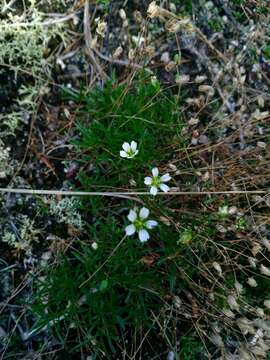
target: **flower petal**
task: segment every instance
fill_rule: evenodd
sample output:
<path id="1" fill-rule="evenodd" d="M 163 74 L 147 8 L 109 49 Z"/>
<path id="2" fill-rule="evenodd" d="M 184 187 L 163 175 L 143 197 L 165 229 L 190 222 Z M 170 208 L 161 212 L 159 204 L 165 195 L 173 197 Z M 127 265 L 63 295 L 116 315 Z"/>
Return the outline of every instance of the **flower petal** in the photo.
<path id="1" fill-rule="evenodd" d="M 149 229 L 151 229 L 158 225 L 157 221 L 153 220 L 148 220 L 145 224 L 145 226 Z"/>
<path id="2" fill-rule="evenodd" d="M 143 229 L 139 231 L 139 239 L 142 243 L 147 241 L 150 237 L 150 236 L 147 230 Z"/>
<path id="3" fill-rule="evenodd" d="M 150 210 L 144 207 L 140 209 L 139 215 L 140 219 L 146 219 L 149 215 L 150 212 L 148 211 Z"/>
<path id="4" fill-rule="evenodd" d="M 161 182 L 167 182 L 171 180 L 171 176 L 167 173 L 165 174 L 164 175 L 160 177 Z"/>
<path id="5" fill-rule="evenodd" d="M 131 224 L 129 225 L 125 228 L 126 235 L 129 236 L 133 235 L 136 231 L 135 225 Z"/>
<path id="6" fill-rule="evenodd" d="M 152 169 L 152 173 L 154 177 L 157 177 L 159 173 L 159 171 L 157 167 L 156 167 Z"/>
<path id="7" fill-rule="evenodd" d="M 136 211 L 132 210 L 130 210 L 128 215 L 127 217 L 130 222 L 134 222 L 137 218 L 137 214 Z"/>
<path id="8" fill-rule="evenodd" d="M 137 142 L 133 141 L 131 143 L 131 148 L 133 152 L 136 152 L 137 148 Z"/>
<path id="9" fill-rule="evenodd" d="M 144 180 L 144 184 L 147 185 L 151 185 L 152 181 L 152 178 L 150 177 L 145 177 Z"/>
<path id="10" fill-rule="evenodd" d="M 126 152 L 122 150 L 120 152 L 120 156 L 123 158 L 127 158 L 128 156 Z"/>
<path id="11" fill-rule="evenodd" d="M 168 192 L 170 189 L 170 187 L 164 184 L 160 184 L 160 186 L 159 186 L 162 191 L 164 192 Z"/>
<path id="12" fill-rule="evenodd" d="M 158 191 L 158 188 L 154 186 L 153 185 L 150 189 L 150 194 L 154 196 L 156 196 Z"/>
<path id="13" fill-rule="evenodd" d="M 131 148 L 129 143 L 125 142 L 124 142 L 122 146 L 122 147 L 126 152 L 130 151 Z"/>

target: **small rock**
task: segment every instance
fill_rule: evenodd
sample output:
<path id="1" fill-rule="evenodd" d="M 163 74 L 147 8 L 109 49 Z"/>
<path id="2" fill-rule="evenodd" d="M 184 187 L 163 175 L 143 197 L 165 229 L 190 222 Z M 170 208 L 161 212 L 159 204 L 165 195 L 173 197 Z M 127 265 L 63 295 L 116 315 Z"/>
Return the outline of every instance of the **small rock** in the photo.
<path id="1" fill-rule="evenodd" d="M 208 77 L 204 75 L 198 76 L 200 75 L 196 76 L 195 81 L 195 83 L 199 84 L 200 83 L 204 82 L 207 78 Z"/>
<path id="2" fill-rule="evenodd" d="M 190 80 L 190 76 L 188 75 L 177 75 L 175 79 L 175 82 L 180 85 L 188 83 Z"/>
<path id="3" fill-rule="evenodd" d="M 209 138 L 205 135 L 200 135 L 198 139 L 199 144 L 205 144 L 209 143 Z"/>
<path id="4" fill-rule="evenodd" d="M 170 59 L 170 57 L 169 52 L 164 52 L 161 56 L 160 60 L 162 61 L 160 62 L 166 63 L 164 64 L 169 63 Z"/>
<path id="5" fill-rule="evenodd" d="M 188 122 L 188 123 L 190 126 L 197 125 L 199 123 L 199 119 L 195 118 L 191 118 Z"/>
<path id="6" fill-rule="evenodd" d="M 198 139 L 193 137 L 191 140 L 191 144 L 195 146 L 196 145 L 198 144 Z"/>

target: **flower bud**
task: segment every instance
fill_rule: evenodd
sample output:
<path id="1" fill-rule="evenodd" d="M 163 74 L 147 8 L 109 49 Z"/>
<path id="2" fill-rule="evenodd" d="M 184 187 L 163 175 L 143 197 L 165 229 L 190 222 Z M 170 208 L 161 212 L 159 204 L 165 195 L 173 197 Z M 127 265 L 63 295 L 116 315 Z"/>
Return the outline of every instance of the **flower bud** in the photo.
<path id="1" fill-rule="evenodd" d="M 149 5 L 147 12 L 147 15 L 152 19 L 159 17 L 161 14 L 162 16 L 163 9 L 157 5 L 155 1 L 152 1 Z"/>
<path id="2" fill-rule="evenodd" d="M 270 300 L 265 300 L 263 304 L 264 304 L 264 306 L 268 309 L 270 309 Z"/>
<path id="3" fill-rule="evenodd" d="M 213 262 L 212 264 L 215 270 L 218 272 L 219 276 L 222 276 L 222 270 L 220 264 L 216 262 Z"/>
<path id="4" fill-rule="evenodd" d="M 268 276 L 270 276 L 270 269 L 261 264 L 260 267 L 261 274 Z"/>
<path id="5" fill-rule="evenodd" d="M 126 13 L 124 9 L 122 8 L 119 10 L 119 14 L 122 20 L 125 21 L 127 17 L 126 18 Z"/>
<path id="6" fill-rule="evenodd" d="M 257 287 L 257 283 L 255 279 L 253 278 L 248 278 L 247 282 L 249 286 L 253 287 Z"/>
<path id="7" fill-rule="evenodd" d="M 231 310 L 234 310 L 239 311 L 239 306 L 237 302 L 235 297 L 233 295 L 229 295 L 227 299 L 228 305 L 230 306 Z"/>

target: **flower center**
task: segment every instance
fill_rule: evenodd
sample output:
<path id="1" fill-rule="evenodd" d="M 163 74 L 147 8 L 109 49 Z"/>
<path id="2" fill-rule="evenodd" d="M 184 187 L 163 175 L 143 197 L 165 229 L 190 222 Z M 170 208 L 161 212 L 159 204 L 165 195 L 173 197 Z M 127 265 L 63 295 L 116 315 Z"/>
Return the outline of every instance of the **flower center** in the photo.
<path id="1" fill-rule="evenodd" d="M 157 176 L 155 177 L 153 177 L 152 180 L 151 185 L 155 187 L 159 187 L 159 186 L 161 182 L 159 177 Z"/>
<path id="2" fill-rule="evenodd" d="M 127 152 L 127 153 L 129 156 L 133 156 L 134 155 L 134 151 L 131 149 L 130 148 Z"/>
<path id="3" fill-rule="evenodd" d="M 144 229 L 145 225 L 145 220 L 140 219 L 136 219 L 134 223 L 135 226 L 137 231 Z"/>

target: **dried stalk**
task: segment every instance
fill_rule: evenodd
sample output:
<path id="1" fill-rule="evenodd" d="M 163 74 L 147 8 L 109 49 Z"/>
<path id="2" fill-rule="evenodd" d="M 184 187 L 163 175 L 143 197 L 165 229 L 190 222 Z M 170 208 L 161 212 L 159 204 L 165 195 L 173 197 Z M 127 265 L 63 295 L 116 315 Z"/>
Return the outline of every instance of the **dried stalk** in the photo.
<path id="1" fill-rule="evenodd" d="M 127 198 L 130 196 L 153 196 L 148 192 L 133 191 L 111 192 L 104 192 L 100 191 L 96 192 L 82 191 L 76 191 L 54 190 L 46 190 L 42 189 L 38 190 L 30 189 L 6 188 L 0 188 L 0 193 L 15 193 L 25 195 L 51 195 L 74 196 L 99 196 L 118 197 Z M 251 194 L 270 195 L 270 190 L 252 190 L 248 191 L 242 190 L 235 190 L 233 191 L 172 191 L 167 193 L 163 192 L 158 193 L 157 196 L 189 196 L 212 195 L 239 195 L 244 194 L 248 195 Z"/>

